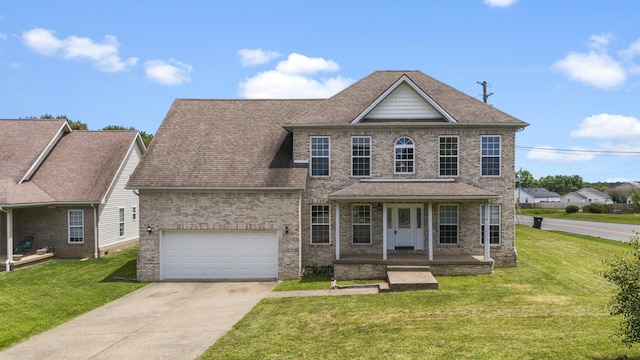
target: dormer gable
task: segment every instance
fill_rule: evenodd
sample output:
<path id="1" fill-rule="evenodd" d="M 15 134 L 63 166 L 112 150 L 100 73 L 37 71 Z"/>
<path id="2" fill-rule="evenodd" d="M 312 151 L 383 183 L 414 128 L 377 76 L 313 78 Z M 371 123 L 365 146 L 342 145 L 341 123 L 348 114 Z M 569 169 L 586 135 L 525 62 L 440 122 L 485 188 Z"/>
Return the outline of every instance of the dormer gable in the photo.
<path id="1" fill-rule="evenodd" d="M 360 114 L 352 122 L 351 124 L 369 122 L 445 122 L 456 123 L 455 119 L 449 114 L 428 95 L 417 86 L 407 75 L 404 75 L 399 79 L 376 99 Z"/>

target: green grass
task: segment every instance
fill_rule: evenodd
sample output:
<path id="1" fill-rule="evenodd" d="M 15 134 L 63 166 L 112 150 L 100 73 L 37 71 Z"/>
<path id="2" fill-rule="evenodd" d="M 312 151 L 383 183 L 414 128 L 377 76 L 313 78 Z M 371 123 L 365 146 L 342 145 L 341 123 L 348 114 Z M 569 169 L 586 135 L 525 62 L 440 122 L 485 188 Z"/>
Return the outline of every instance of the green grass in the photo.
<path id="1" fill-rule="evenodd" d="M 352 296 L 285 298 L 265 298 L 228 333 L 202 355 L 202 359 L 598 359 L 615 359 L 626 355 L 630 359 L 640 359 L 640 348 L 626 348 L 616 336 L 619 319 L 609 315 L 606 305 L 615 290 L 598 274 L 606 268 L 601 260 L 619 256 L 630 250 L 624 243 L 546 231 L 542 237 L 540 231 L 520 224 L 516 230 L 518 254 L 518 268 L 497 269 L 490 275 L 449 277 L 438 276 L 440 290 Z"/>
<path id="2" fill-rule="evenodd" d="M 272 291 L 286 291 L 309 290 L 323 290 L 330 289 L 332 280 L 330 276 L 314 276 L 310 277 L 303 277 L 299 279 L 282 281 Z M 377 284 L 385 281 L 383 280 L 347 280 L 337 282 L 338 285 L 343 286 L 362 284 Z"/>
<path id="3" fill-rule="evenodd" d="M 537 216 L 562 219 L 584 221 L 603 222 L 625 224 L 640 225 L 640 214 L 610 214 L 602 213 L 602 214 L 578 212 L 578 213 L 567 214 L 564 209 L 543 209 L 535 208 L 533 209 L 521 209 L 520 214 L 527 216 Z"/>
<path id="4" fill-rule="evenodd" d="M 0 327 L 0 350 L 7 348 L 34 335 L 54 327 L 133 291 L 146 284 L 116 279 L 116 278 L 136 278 L 136 260 L 138 247 L 124 250 L 102 258 L 83 261 L 72 259 L 55 259 L 44 263 L 10 272 L 0 272 Z"/>

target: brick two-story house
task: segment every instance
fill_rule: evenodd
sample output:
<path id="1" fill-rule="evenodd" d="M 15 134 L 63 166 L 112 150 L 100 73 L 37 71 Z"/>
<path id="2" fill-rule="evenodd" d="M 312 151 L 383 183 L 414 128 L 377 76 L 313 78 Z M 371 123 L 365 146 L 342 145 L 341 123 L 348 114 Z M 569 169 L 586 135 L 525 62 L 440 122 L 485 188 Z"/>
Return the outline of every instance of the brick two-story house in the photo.
<path id="1" fill-rule="evenodd" d="M 139 191 L 141 226 L 138 272 L 139 280 L 296 278 L 305 267 L 332 266 L 337 279 L 383 277 L 386 265 L 401 258 L 430 265 L 434 274 L 489 273 L 493 266 L 516 266 L 514 231 L 514 159 L 515 133 L 529 125 L 418 71 L 379 71 L 372 74 L 326 100 L 175 100 L 149 149 L 127 185 Z"/>

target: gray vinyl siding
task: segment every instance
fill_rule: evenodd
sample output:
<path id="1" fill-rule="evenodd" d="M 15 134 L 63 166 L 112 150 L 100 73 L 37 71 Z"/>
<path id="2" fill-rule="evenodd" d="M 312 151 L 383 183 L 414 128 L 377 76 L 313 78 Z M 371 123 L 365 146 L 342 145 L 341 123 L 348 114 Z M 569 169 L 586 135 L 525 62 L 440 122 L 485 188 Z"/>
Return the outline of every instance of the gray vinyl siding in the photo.
<path id="1" fill-rule="evenodd" d="M 130 176 L 136 167 L 142 156 L 142 151 L 136 142 L 130 150 L 124 165 L 120 170 L 114 183 L 105 200 L 105 204 L 100 206 L 98 227 L 99 231 L 99 248 L 121 242 L 139 238 L 139 202 L 138 197 L 133 190 L 126 190 L 125 186 Z M 124 236 L 120 236 L 119 231 L 119 209 L 124 207 Z M 136 209 L 136 219 L 133 219 L 132 214 L 134 206 Z"/>

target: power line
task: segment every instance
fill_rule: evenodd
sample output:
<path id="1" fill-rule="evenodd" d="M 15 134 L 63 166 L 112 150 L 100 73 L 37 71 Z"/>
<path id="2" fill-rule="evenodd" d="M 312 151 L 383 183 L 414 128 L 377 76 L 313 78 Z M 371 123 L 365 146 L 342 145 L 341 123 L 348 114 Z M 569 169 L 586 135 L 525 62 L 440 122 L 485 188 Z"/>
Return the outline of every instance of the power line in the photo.
<path id="1" fill-rule="evenodd" d="M 571 153 L 586 153 L 604 156 L 629 155 L 633 155 L 640 156 L 640 151 L 624 151 L 602 150 L 587 150 L 565 149 L 544 148 L 538 147 L 515 146 L 516 149 L 533 150 L 531 151 L 548 152 Z"/>
<path id="2" fill-rule="evenodd" d="M 483 95 L 482 95 L 484 103 L 487 103 L 488 97 L 492 95 L 494 94 L 492 93 L 487 93 L 487 86 L 491 87 L 492 86 L 485 81 L 481 81 L 483 82 L 478 81 L 477 83 L 483 87 Z"/>

